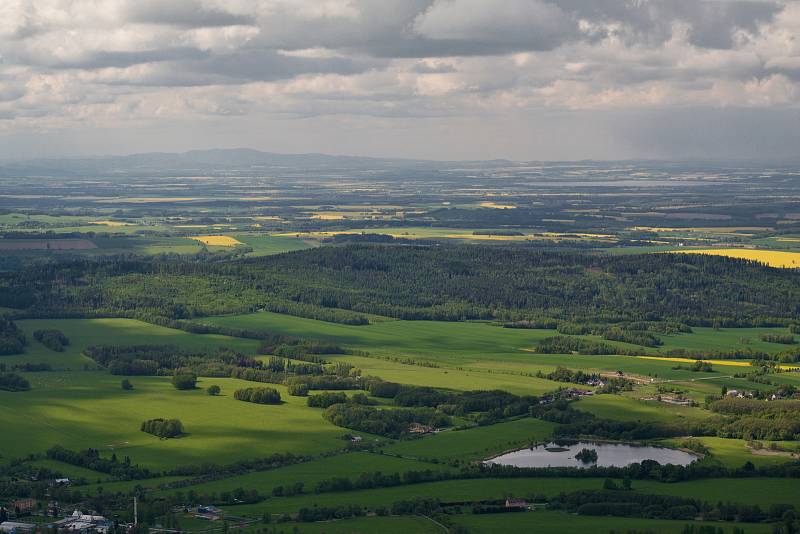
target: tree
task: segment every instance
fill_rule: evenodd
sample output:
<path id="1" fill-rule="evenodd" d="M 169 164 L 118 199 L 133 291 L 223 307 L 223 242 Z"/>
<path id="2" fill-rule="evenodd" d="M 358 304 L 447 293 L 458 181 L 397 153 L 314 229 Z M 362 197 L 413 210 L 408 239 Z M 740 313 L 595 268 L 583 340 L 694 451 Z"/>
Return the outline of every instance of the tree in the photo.
<path id="1" fill-rule="evenodd" d="M 133 385 L 130 381 L 129 379 L 123 379 L 121 382 L 121 388 L 126 391 L 131 390 L 133 389 Z"/>
<path id="2" fill-rule="evenodd" d="M 172 383 L 176 389 L 181 390 L 186 390 L 195 389 L 197 381 L 197 376 L 192 373 L 184 373 L 182 374 L 175 374 L 172 379 Z"/>
<path id="3" fill-rule="evenodd" d="M 221 390 L 220 386 L 216 385 L 210 385 L 206 390 L 208 395 L 213 396 L 217 396 L 220 394 Z"/>

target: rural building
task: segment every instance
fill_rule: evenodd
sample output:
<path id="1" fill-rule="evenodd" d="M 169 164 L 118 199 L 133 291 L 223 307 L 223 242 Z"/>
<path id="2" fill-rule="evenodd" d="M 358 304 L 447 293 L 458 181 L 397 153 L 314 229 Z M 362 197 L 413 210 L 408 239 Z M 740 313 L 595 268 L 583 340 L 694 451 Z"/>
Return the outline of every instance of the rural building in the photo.
<path id="1" fill-rule="evenodd" d="M 423 434 L 433 432 L 434 428 L 427 425 L 423 425 L 418 423 L 414 423 L 410 425 L 409 430 L 410 433 L 419 434 Z"/>
<path id="2" fill-rule="evenodd" d="M 215 521 L 221 519 L 221 515 L 222 511 L 218 508 L 208 505 L 210 506 L 198 506 L 196 510 L 193 514 L 195 518 L 204 520 Z"/>
<path id="3" fill-rule="evenodd" d="M 53 523 L 52 526 L 60 531 L 62 530 L 84 534 L 89 533 L 96 533 L 103 534 L 107 533 L 112 526 L 112 522 L 100 515 L 84 514 L 76 509 L 71 515 Z"/>
<path id="4" fill-rule="evenodd" d="M 17 513 L 21 513 L 23 514 L 31 512 L 36 508 L 36 500 L 28 498 L 26 499 L 20 499 L 13 502 L 13 507 Z"/>
<path id="5" fill-rule="evenodd" d="M 29 523 L 15 522 L 10 521 L 6 521 L 0 524 L 0 532 L 8 534 L 25 534 L 35 532 L 37 525 Z"/>
<path id="6" fill-rule="evenodd" d="M 505 508 L 510 509 L 528 509 L 528 504 L 525 500 L 521 499 L 507 498 L 505 504 Z"/>
<path id="7" fill-rule="evenodd" d="M 351 442 L 356 443 L 360 442 L 364 439 L 360 436 L 354 436 L 351 438 Z"/>

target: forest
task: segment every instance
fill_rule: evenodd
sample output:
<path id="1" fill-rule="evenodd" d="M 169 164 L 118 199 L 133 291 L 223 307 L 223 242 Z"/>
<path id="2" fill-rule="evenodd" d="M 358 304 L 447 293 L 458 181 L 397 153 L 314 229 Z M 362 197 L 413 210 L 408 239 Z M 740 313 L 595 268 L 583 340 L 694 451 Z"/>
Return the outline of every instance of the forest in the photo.
<path id="1" fill-rule="evenodd" d="M 75 260 L 38 265 L 25 272 L 0 273 L 0 305 L 18 309 L 18 316 L 119 316 L 144 318 L 153 321 L 183 320 L 210 315 L 267 310 L 348 324 L 365 324 L 370 313 L 396 318 L 440 320 L 491 319 L 510 321 L 553 319 L 581 324 L 653 322 L 691 326 L 788 326 L 800 313 L 800 275 L 790 270 L 772 269 L 756 263 L 714 256 L 667 254 L 616 256 L 507 247 L 439 245 L 431 246 L 346 245 L 324 247 L 266 257 L 234 260 L 223 263 L 158 259 L 109 258 L 98 260 Z M 606 339 L 630 341 L 652 347 L 660 342 L 651 331 L 606 330 Z"/>

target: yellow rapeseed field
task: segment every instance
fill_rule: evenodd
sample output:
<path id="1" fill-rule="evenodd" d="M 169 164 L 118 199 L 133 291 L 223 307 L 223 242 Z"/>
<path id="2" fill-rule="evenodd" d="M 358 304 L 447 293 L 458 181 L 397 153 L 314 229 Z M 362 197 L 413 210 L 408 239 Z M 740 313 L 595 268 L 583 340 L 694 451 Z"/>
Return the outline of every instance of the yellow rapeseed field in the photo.
<path id="1" fill-rule="evenodd" d="M 672 252 L 713 255 L 757 261 L 773 267 L 786 268 L 800 268 L 800 253 L 779 251 L 750 249 L 690 249 L 688 250 L 670 251 Z"/>
<path id="2" fill-rule="evenodd" d="M 482 208 L 483 207 L 498 209 L 512 209 L 517 207 L 515 205 L 507 204 L 502 204 L 489 201 L 484 201 L 479 204 Z"/>
<path id="3" fill-rule="evenodd" d="M 243 244 L 243 243 L 234 238 L 229 236 L 213 235 L 209 235 L 205 236 L 194 236 L 190 238 L 194 240 L 199 241 L 207 245 L 214 246 L 224 246 L 231 247 Z"/>
<path id="4" fill-rule="evenodd" d="M 701 360 L 713 365 L 741 367 L 751 367 L 750 361 L 736 360 Z M 651 360 L 656 360 L 683 363 L 694 363 L 699 360 L 694 359 L 675 357 L 640 356 L 636 358 Z M 779 365 L 778 367 L 784 370 L 793 370 L 798 368 L 798 365 Z"/>

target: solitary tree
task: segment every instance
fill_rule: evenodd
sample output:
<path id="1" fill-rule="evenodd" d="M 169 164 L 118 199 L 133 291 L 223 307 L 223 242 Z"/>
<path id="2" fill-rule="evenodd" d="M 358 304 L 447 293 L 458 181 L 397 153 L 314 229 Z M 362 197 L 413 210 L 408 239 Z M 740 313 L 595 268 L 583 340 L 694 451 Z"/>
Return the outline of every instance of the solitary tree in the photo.
<path id="1" fill-rule="evenodd" d="M 215 396 L 219 395 L 221 390 L 219 386 L 217 385 L 212 385 L 207 388 L 207 394 L 211 396 Z"/>
<path id="2" fill-rule="evenodd" d="M 124 390 L 131 390 L 133 389 L 133 385 L 130 381 L 129 379 L 123 379 L 121 382 L 121 388 Z"/>
<path id="3" fill-rule="evenodd" d="M 183 374 L 175 374 L 172 379 L 172 382 L 175 388 L 179 390 L 186 390 L 195 389 L 197 381 L 197 376 L 188 372 Z"/>

